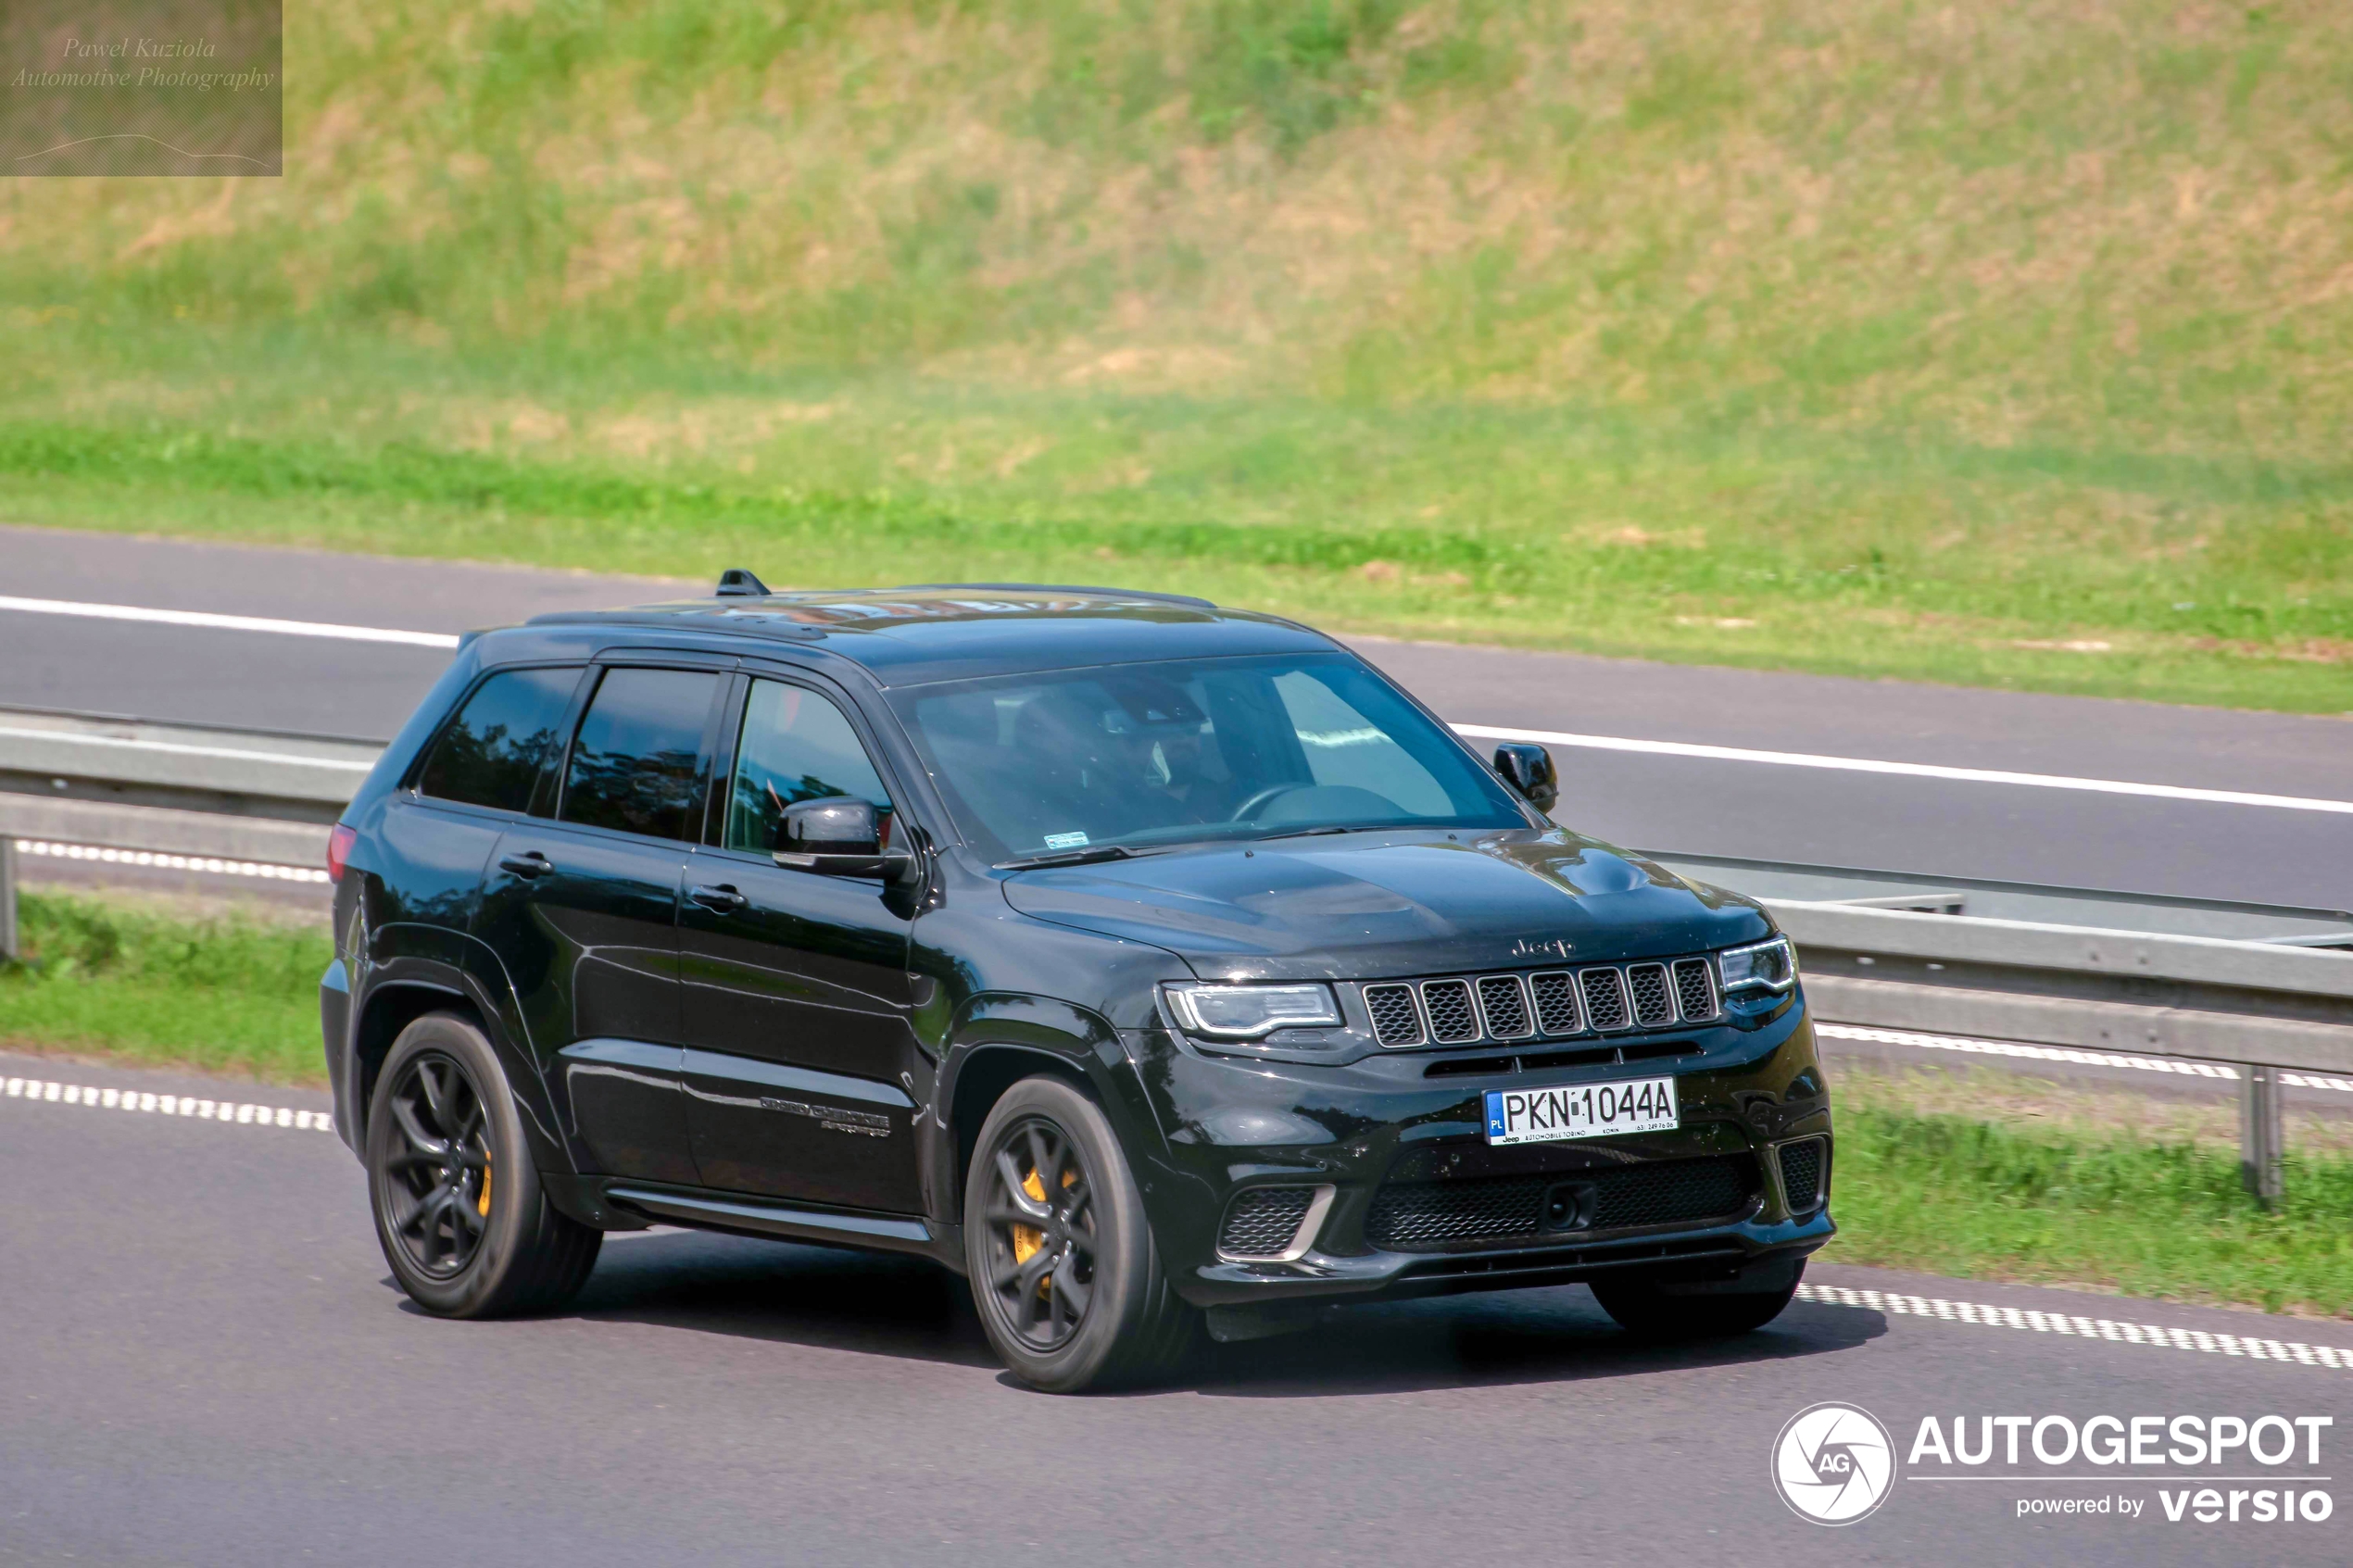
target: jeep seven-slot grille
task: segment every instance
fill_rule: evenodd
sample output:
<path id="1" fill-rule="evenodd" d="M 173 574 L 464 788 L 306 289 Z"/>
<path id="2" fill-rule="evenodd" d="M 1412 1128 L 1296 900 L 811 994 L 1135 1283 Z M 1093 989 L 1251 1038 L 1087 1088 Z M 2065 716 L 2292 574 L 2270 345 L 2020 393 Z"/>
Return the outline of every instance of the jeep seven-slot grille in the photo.
<path id="1" fill-rule="evenodd" d="M 1625 1028 L 1629 1022 L 1625 992 L 1620 973 L 1615 969 L 1599 968 L 1581 971 L 1579 976 L 1589 1027 L 1599 1032 Z"/>
<path id="2" fill-rule="evenodd" d="M 1625 972 L 1631 996 L 1635 1021 L 1643 1027 L 1657 1027 L 1671 1023 L 1676 1016 L 1675 1003 L 1669 993 L 1667 968 L 1663 963 L 1630 965 Z"/>
<path id="3" fill-rule="evenodd" d="M 1821 1199 L 1823 1141 L 1818 1137 L 1782 1146 L 1779 1153 L 1783 1189 L 1791 1212 L 1801 1216 L 1818 1207 Z"/>
<path id="4" fill-rule="evenodd" d="M 1678 1001 L 1682 1015 L 1688 1022 L 1713 1019 L 1717 1011 L 1713 985 L 1707 961 L 1701 959 L 1680 959 L 1672 965 Z"/>
<path id="5" fill-rule="evenodd" d="M 1580 1028 L 1575 985 L 1571 976 L 1563 971 L 1539 973 L 1530 978 L 1530 989 L 1534 998 L 1539 1027 L 1544 1034 L 1557 1035 L 1576 1034 Z"/>
<path id="6" fill-rule="evenodd" d="M 1376 1192 L 1365 1230 L 1370 1245 L 1388 1251 L 1453 1251 L 1467 1246 L 1525 1244 L 1548 1234 L 1543 1227 L 1546 1195 L 1561 1185 L 1589 1185 L 1592 1188 L 1592 1230 L 1685 1223 L 1734 1218 L 1753 1202 L 1752 1164 L 1728 1158 L 1707 1158 L 1579 1171 L 1387 1183 Z"/>
<path id="7" fill-rule="evenodd" d="M 1523 1038 L 1533 1033 L 1518 979 L 1510 975 L 1492 975 L 1480 978 L 1477 984 L 1480 1010 L 1489 1037 L 1502 1040 Z"/>
<path id="8" fill-rule="evenodd" d="M 1314 1188 L 1300 1186 L 1251 1188 L 1238 1195 L 1229 1205 L 1220 1230 L 1219 1249 L 1234 1258 L 1278 1257 L 1290 1248 L 1312 1202 Z"/>
<path id="9" fill-rule="evenodd" d="M 1422 1027 L 1411 987 L 1404 985 L 1366 985 L 1364 997 L 1377 1039 L 1384 1046 L 1416 1045 L 1422 1040 Z"/>
<path id="10" fill-rule="evenodd" d="M 1635 1030 L 1656 1031 L 1719 1021 L 1723 1015 L 1711 959 L 1693 957 L 1562 970 L 1365 984 L 1361 993 L 1376 1038 L 1385 1047 L 1513 1042 Z"/>
<path id="11" fill-rule="evenodd" d="M 1481 1029 L 1473 1007 L 1469 985 L 1461 979 L 1426 982 L 1421 989 L 1433 1039 L 1442 1043 L 1457 1043 L 1478 1039 Z"/>

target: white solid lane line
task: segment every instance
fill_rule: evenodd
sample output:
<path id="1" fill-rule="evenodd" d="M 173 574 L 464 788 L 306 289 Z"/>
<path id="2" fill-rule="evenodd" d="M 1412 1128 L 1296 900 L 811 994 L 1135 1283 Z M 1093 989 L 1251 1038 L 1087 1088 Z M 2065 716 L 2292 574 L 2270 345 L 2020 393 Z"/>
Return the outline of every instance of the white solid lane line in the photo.
<path id="1" fill-rule="evenodd" d="M 1560 746 L 1651 754 L 1702 759 L 1839 771 L 1973 783 L 2100 793 L 2217 804 L 2353 814 L 2353 801 L 2209 789 L 2142 783 L 1797 753 L 1457 723 L 1452 727 L 1466 736 Z"/>
<path id="2" fill-rule="evenodd" d="M 1710 760 L 1828 770 L 1958 782 L 2079 791 L 2236 806 L 2353 814 L 2352 801 L 1958 767 L 1459 723 L 1453 728 L 1469 737 Z M 403 645 L 454 650 L 460 641 L 455 634 L 0 596 L 0 610 Z"/>
<path id="3" fill-rule="evenodd" d="M 451 634 L 242 616 L 0 596 L 0 610 L 224 630 L 404 645 L 440 649 L 456 649 L 460 638 Z"/>
<path id="4" fill-rule="evenodd" d="M 66 745 L 117 748 L 181 756 L 221 759 L 366 773 L 373 768 L 374 762 L 310 757 L 295 754 L 258 751 L 245 748 L 205 746 L 185 744 L 84 734 L 69 731 L 0 725 L 0 739 L 33 740 Z"/>
<path id="5" fill-rule="evenodd" d="M 2353 1350 L 2335 1347 L 2135 1323 L 1820 1284 L 1800 1284 L 1797 1298 L 1826 1305 L 1864 1308 L 1895 1314 L 2107 1341 L 2353 1371 Z"/>

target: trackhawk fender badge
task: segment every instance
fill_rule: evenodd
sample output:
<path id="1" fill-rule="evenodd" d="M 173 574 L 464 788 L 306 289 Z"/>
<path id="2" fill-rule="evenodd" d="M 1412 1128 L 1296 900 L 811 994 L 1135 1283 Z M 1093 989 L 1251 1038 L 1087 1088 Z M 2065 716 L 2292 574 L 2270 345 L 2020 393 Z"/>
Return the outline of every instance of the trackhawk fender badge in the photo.
<path id="1" fill-rule="evenodd" d="M 760 1102 L 763 1109 L 816 1120 L 824 1130 L 875 1137 L 887 1137 L 892 1129 L 887 1116 L 879 1113 L 822 1106 L 763 1097 Z"/>
<path id="2" fill-rule="evenodd" d="M 1523 937 L 1516 942 L 1508 956 L 1516 958 L 1540 958 L 1552 957 L 1566 960 L 1573 955 L 1573 945 L 1565 939 L 1547 939 L 1532 941 Z"/>

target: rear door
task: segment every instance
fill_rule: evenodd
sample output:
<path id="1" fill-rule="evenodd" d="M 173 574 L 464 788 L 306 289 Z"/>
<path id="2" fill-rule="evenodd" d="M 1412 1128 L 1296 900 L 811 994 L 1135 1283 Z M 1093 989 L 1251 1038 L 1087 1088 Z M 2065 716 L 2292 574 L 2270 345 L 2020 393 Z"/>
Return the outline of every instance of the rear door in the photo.
<path id="1" fill-rule="evenodd" d="M 485 880 L 478 933 L 507 960 L 534 1041 L 551 1069 L 578 1135 L 598 1172 L 686 1184 L 697 1181 L 678 1075 L 683 1054 L 676 944 L 676 907 L 702 820 L 708 785 L 707 738 L 725 675 L 717 670 L 616 664 L 600 670 L 571 744 L 552 816 L 513 824 L 500 839 Z"/>
<path id="2" fill-rule="evenodd" d="M 815 685 L 763 676 L 737 678 L 721 735 L 727 771 L 714 805 L 713 842 L 698 856 L 680 912 L 687 1106 L 698 1164 L 707 1185 L 858 1208 L 912 1213 L 919 1209 L 912 1100 L 900 1081 L 914 1060 L 907 963 L 912 906 L 875 882 L 782 868 L 772 858 L 783 808 L 803 798 L 848 795 L 873 800 L 890 829 L 892 800 L 849 707 Z"/>

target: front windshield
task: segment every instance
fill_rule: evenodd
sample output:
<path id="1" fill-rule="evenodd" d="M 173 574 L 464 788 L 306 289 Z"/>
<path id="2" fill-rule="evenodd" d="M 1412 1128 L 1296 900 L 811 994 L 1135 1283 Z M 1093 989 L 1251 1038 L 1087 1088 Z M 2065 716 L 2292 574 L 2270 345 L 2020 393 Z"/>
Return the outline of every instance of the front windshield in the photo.
<path id="1" fill-rule="evenodd" d="M 974 847 L 994 861 L 1115 847 L 1138 848 L 1219 838 L 1252 838 L 1331 828 L 1408 826 L 1489 829 L 1527 825 L 1502 785 L 1378 674 L 1343 654 L 1107 667 L 924 686 L 895 693 L 893 700 Z"/>

